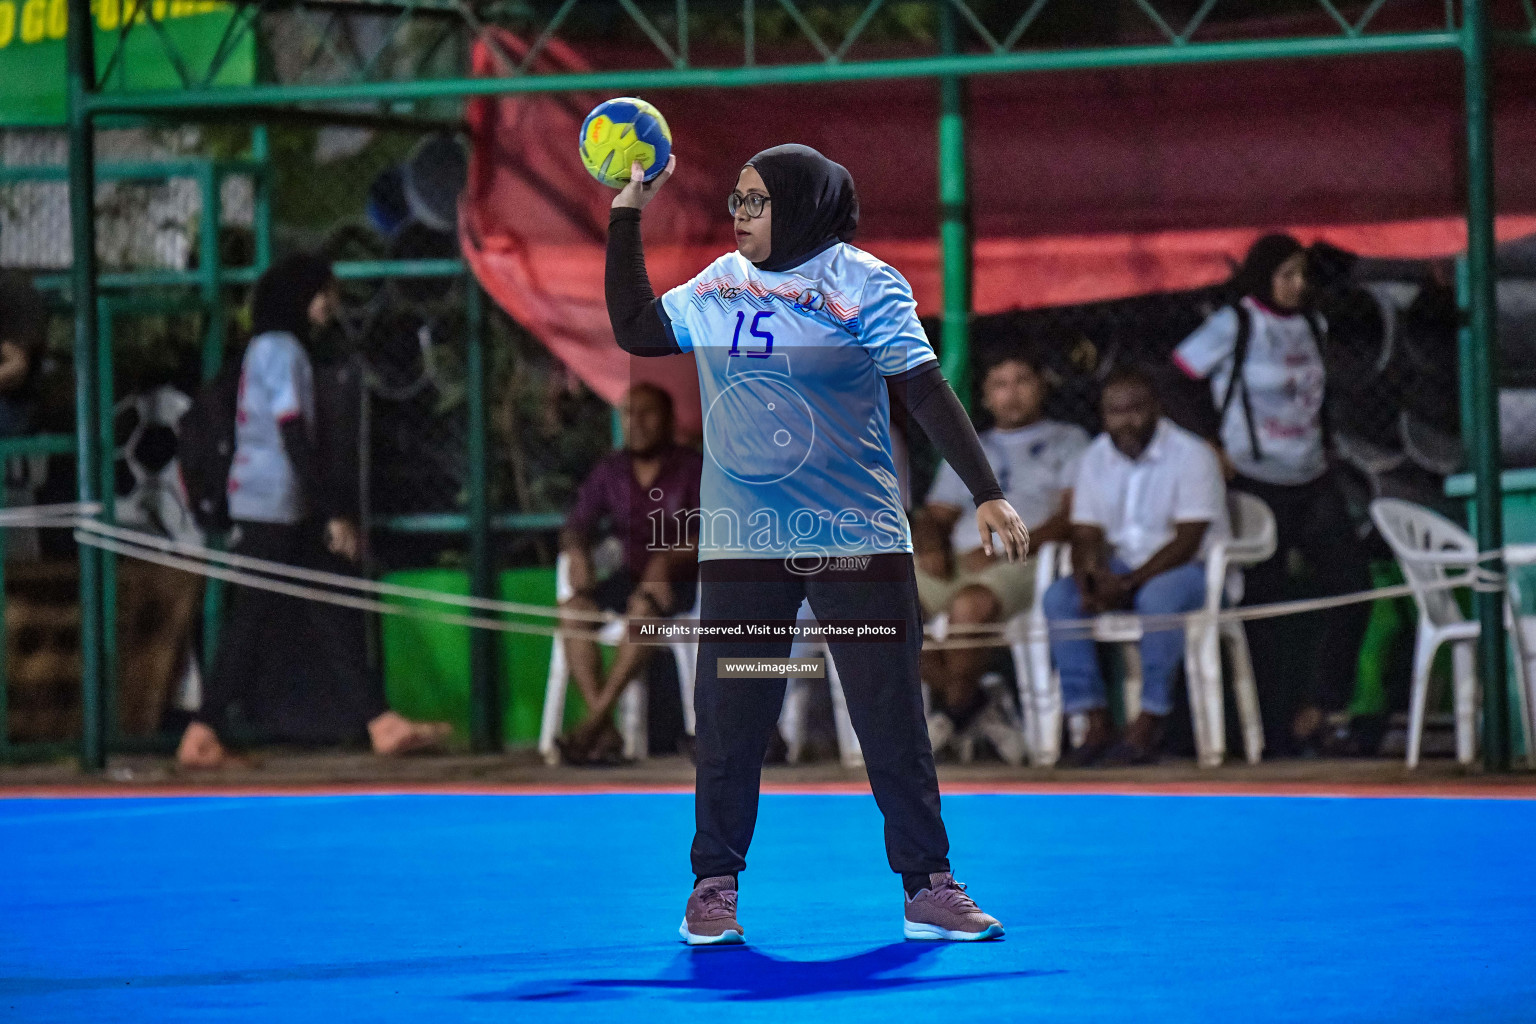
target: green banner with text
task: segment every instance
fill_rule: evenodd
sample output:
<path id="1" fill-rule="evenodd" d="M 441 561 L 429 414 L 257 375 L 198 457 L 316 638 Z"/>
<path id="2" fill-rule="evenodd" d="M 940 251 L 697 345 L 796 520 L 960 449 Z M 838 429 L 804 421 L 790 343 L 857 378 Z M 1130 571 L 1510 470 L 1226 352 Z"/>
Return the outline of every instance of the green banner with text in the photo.
<path id="1" fill-rule="evenodd" d="M 97 69 L 104 91 L 139 91 L 253 84 L 256 65 L 256 38 L 245 15 L 234 4 L 209 0 L 92 0 Z M 0 0 L 0 126 L 58 126 L 67 121 L 66 36 L 68 24 L 67 0 Z"/>

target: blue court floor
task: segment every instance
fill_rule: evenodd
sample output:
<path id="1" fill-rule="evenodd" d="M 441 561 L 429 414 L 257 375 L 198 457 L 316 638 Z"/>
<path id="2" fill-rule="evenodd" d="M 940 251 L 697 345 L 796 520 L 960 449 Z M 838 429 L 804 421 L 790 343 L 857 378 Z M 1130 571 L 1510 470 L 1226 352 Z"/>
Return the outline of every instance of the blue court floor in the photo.
<path id="1" fill-rule="evenodd" d="M 750 867 L 740 881 L 749 948 L 688 951 L 675 938 L 687 889 L 692 796 L 678 794 L 338 796 L 0 800 L 0 1021 L 449 1021 L 794 1022 L 1179 1021 L 1536 1022 L 1536 800 L 959 794 L 944 801 L 958 875 L 1009 930 L 1005 941 L 967 946 L 902 943 L 900 885 L 885 865 L 879 816 L 868 795 L 765 795 Z"/>

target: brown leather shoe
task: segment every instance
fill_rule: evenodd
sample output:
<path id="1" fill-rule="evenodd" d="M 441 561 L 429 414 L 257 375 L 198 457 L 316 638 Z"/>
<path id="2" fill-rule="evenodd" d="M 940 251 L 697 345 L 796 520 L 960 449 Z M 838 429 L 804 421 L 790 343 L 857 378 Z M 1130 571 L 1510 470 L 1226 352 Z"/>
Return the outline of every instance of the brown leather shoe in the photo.
<path id="1" fill-rule="evenodd" d="M 611 720 L 607 720 L 603 728 L 587 751 L 587 764 L 614 766 L 625 764 L 623 735 Z"/>
<path id="2" fill-rule="evenodd" d="M 1106 765 L 1117 766 L 1142 765 L 1154 763 L 1158 759 L 1166 730 L 1166 716 L 1143 711 L 1125 732 L 1121 740 L 1105 753 L 1103 761 Z"/>
<path id="3" fill-rule="evenodd" d="M 1114 746 L 1115 740 L 1113 726 L 1107 709 L 1098 708 L 1087 711 L 1088 729 L 1082 744 L 1069 753 L 1067 760 L 1070 767 L 1086 767 L 1096 763 Z"/>
<path id="4" fill-rule="evenodd" d="M 624 745 L 623 736 L 610 719 L 606 718 L 582 724 L 565 736 L 555 738 L 555 742 L 563 764 L 577 766 L 619 765 L 624 763 L 623 751 Z"/>

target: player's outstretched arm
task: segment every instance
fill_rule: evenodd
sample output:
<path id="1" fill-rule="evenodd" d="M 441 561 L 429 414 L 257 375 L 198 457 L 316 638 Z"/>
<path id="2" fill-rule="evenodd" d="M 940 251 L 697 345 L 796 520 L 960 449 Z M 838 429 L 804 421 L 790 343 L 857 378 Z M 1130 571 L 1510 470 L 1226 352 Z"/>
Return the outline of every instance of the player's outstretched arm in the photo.
<path id="1" fill-rule="evenodd" d="M 651 183 L 643 183 L 643 170 L 638 162 L 632 167 L 632 179 L 614 200 L 611 209 L 605 273 L 605 298 L 616 341 L 628 353 L 638 356 L 660 356 L 676 354 L 682 350 L 668 331 L 647 274 L 640 232 L 640 212 L 675 169 L 675 157 L 671 157 L 665 170 Z"/>

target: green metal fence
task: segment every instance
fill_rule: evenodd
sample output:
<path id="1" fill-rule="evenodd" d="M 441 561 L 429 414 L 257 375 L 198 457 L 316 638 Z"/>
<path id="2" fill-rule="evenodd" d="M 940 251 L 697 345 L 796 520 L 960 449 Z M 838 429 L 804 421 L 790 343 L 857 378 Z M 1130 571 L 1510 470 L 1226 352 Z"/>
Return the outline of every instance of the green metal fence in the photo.
<path id="1" fill-rule="evenodd" d="M 1488 97 L 1490 46 L 1536 46 L 1536 8 L 1512 2 L 1498 32 L 1491 31 L 1488 0 L 1284 3 L 1277 10 L 1317 15 L 1304 32 L 1240 38 L 1214 31 L 1221 4 L 1136 0 L 1093 7 L 1116 31 L 1089 43 L 1046 32 L 1054 6 L 1044 0 L 1016 4 L 961 0 L 839 2 L 654 0 L 535 0 L 494 6 L 395 0 L 366 5 L 372 15 L 390 18 L 388 36 L 379 51 L 347 55 L 326 33 L 359 6 L 315 0 L 301 5 L 241 0 L 231 32 L 260 31 L 265 19 L 316 15 L 326 19 L 314 53 L 323 53 L 332 77 L 316 82 L 307 64 L 284 79 L 247 87 L 201 87 L 141 93 L 102 93 L 90 22 L 90 0 L 69 0 L 70 184 L 74 263 L 69 280 L 75 319 L 80 499 L 95 500 L 100 492 L 102 399 L 96 357 L 103 314 L 96 297 L 131 280 L 96 272 L 92 199 L 101 169 L 94 162 L 94 132 L 100 125 L 128 120 L 243 120 L 258 125 L 277 120 L 380 122 L 432 115 L 444 105 L 470 96 L 578 90 L 620 92 L 917 78 L 937 79 L 942 99 L 938 154 L 945 296 L 942 332 L 944 370 L 962 385 L 967 366 L 970 274 L 964 84 L 969 76 L 1289 59 L 1324 59 L 1384 54 L 1458 54 L 1465 74 L 1468 252 L 1466 289 L 1468 341 L 1461 369 L 1470 402 L 1464 432 L 1481 507 L 1496 513 L 1499 457 L 1494 382 L 1492 139 Z M 474 380 L 468 410 L 473 492 L 466 516 L 401 522 L 403 528 L 468 530 L 476 593 L 489 597 L 489 508 L 485 499 L 483 361 L 477 330 L 470 331 L 469 363 Z M 81 593 L 86 719 L 81 748 L 83 765 L 102 767 L 103 569 L 98 554 L 81 550 Z M 1488 691 L 1485 750 L 1490 768 L 1508 767 L 1503 626 L 1496 594 L 1477 596 Z M 599 67 L 572 73 L 538 72 L 535 57 L 568 30 L 593 38 L 632 40 L 635 53 L 651 52 L 654 66 Z M 488 637 L 476 659 L 477 747 L 492 746 L 488 723 L 496 721 Z M 246 272 L 218 268 L 215 255 L 195 272 L 164 277 L 163 283 L 196 284 L 211 308 L 225 283 L 247 280 Z M 500 74 L 475 79 L 444 55 L 480 39 L 497 52 Z M 397 61 L 390 47 L 417 23 L 440 35 L 421 60 Z M 514 61 L 488 31 L 499 22 L 534 40 L 531 52 Z M 1484 551 L 1500 547 L 1500 518 L 1480 515 L 1477 540 Z M 794 41 L 763 63 L 763 39 L 770 30 Z M 482 323 L 478 289 L 469 287 L 466 319 Z M 884 47 L 870 53 L 863 41 L 877 28 L 884 32 Z M 360 276 L 400 271 L 373 265 L 343 269 Z"/>
<path id="2" fill-rule="evenodd" d="M 89 358 L 82 361 L 76 348 L 77 413 L 83 425 L 80 436 L 48 435 L 0 440 L 0 464 L 15 456 L 89 452 L 91 487 L 80 486 L 102 504 L 102 517 L 115 521 L 113 392 L 115 326 L 121 317 L 192 311 L 203 314 L 202 376 L 205 381 L 218 373 L 226 348 L 224 312 L 230 288 L 249 286 L 270 262 L 272 247 L 271 182 L 265 130 L 256 127 L 249 159 L 221 160 L 194 158 L 101 165 L 98 180 L 155 180 L 192 176 L 199 184 L 204 233 L 195 270 L 128 270 L 96 275 L 94 337 Z M 335 272 L 343 282 L 438 278 L 458 282 L 464 318 L 467 418 L 461 429 L 468 442 L 466 465 L 467 511 L 386 516 L 374 522 L 377 528 L 405 533 L 461 535 L 470 549 L 473 579 L 490 591 L 490 537 L 493 531 L 548 530 L 558 526 L 558 517 L 525 514 L 490 517 L 487 496 L 484 330 L 483 295 L 461 259 L 380 259 L 337 262 Z M 114 715 L 118 659 L 116 622 L 117 556 L 81 547 L 82 611 L 82 664 L 87 679 L 97 678 L 82 691 L 82 747 L 87 763 L 98 763 L 108 750 L 124 748 Z M 222 179 L 231 174 L 250 175 L 256 182 L 253 261 L 250 266 L 224 267 L 216 240 Z M 477 747 L 486 748 L 495 743 L 490 725 L 496 718 L 494 646 L 478 633 L 472 641 L 477 713 L 473 731 Z M 8 706 L 4 656 L 0 651 L 0 760 L 41 755 L 55 749 L 46 744 L 11 745 L 2 710 Z M 204 656 L 211 661 L 223 602 L 223 584 L 210 578 L 204 593 Z M 62 166 L 0 167 L 0 184 L 68 179 L 70 169 Z M 71 296 L 75 275 L 42 273 L 33 279 L 38 287 Z M 0 636 L 4 635 L 4 592 L 0 585 Z"/>

